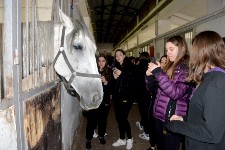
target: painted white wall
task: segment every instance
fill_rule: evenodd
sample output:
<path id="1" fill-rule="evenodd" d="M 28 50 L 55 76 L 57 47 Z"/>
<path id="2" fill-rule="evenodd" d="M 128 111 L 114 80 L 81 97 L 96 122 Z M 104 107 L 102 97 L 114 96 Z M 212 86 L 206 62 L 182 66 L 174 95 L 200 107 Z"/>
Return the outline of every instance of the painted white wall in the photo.
<path id="1" fill-rule="evenodd" d="M 139 57 L 140 48 L 135 48 L 133 52 L 133 56 L 135 57 Z"/>
<path id="2" fill-rule="evenodd" d="M 144 29 L 142 28 L 138 35 L 139 37 L 139 39 L 138 43 L 140 44 L 145 42 L 149 40 L 154 38 L 155 36 L 155 22 L 152 23 L 147 25 L 148 27 Z"/>
<path id="3" fill-rule="evenodd" d="M 223 37 L 225 37 L 225 29 L 224 31 L 225 23 L 225 16 L 219 18 L 215 20 L 213 20 L 211 21 L 200 25 L 195 28 L 195 32 L 198 33 L 206 30 L 210 30 L 214 31 L 218 33 Z"/>
<path id="4" fill-rule="evenodd" d="M 164 43 L 164 39 L 159 39 L 157 40 L 156 41 L 155 46 L 155 50 L 154 55 L 157 60 L 159 60 L 162 55 L 163 57 L 164 53 L 165 46 Z"/>
<path id="5" fill-rule="evenodd" d="M 128 49 L 129 49 L 136 46 L 138 41 L 137 40 L 137 36 L 134 36 L 130 38 L 128 42 Z"/>
<path id="6" fill-rule="evenodd" d="M 208 0 L 207 14 L 208 13 L 209 14 L 222 8 L 225 6 L 225 0 Z"/>
<path id="7" fill-rule="evenodd" d="M 40 21 L 50 21 L 51 19 L 52 6 L 53 0 L 39 0 L 35 1 L 37 2 L 37 19 Z M 26 2 L 25 0 L 21 0 L 21 16 L 22 22 L 25 22 L 26 18 Z M 30 8 L 32 5 L 32 1 L 30 1 Z M 31 10 L 29 15 L 32 16 L 32 12 Z"/>
<path id="8" fill-rule="evenodd" d="M 156 23 L 156 36 L 160 35 L 167 32 L 171 30 L 170 25 L 170 20 L 166 19 L 159 19 L 161 20 L 157 20 Z"/>
<path id="9" fill-rule="evenodd" d="M 192 7 L 196 7 L 194 5 L 195 1 L 197 1 L 197 0 L 173 0 L 172 2 L 161 11 L 158 13 L 157 18 L 158 19 L 166 19 L 171 16 L 180 11 L 184 9 L 186 9 L 187 6 L 192 5 Z M 203 0 L 199 0 L 198 1 L 202 1 Z"/>
<path id="10" fill-rule="evenodd" d="M 0 110 L 0 149 L 3 150 L 16 150 L 17 148 L 17 137 L 15 121 L 14 106 L 12 106 L 5 110 Z"/>
<path id="11" fill-rule="evenodd" d="M 148 28 L 147 28 L 142 31 L 142 29 L 139 30 L 138 33 L 139 38 L 138 43 L 140 44 L 151 39 L 155 38 L 155 35 L 160 35 L 176 28 L 188 22 L 188 21 L 192 21 L 197 18 L 201 17 L 207 14 L 207 10 L 206 9 L 207 5 L 207 1 L 210 1 L 215 2 L 212 0 L 173 0 L 172 2 L 161 11 L 146 24 L 148 24 Z M 223 1 L 223 5 L 225 0 L 219 0 L 221 5 L 221 1 Z M 128 43 L 130 42 L 131 38 L 128 38 Z M 129 45 L 129 49 L 132 48 Z M 156 30 L 151 30 L 154 28 Z"/>
<path id="12" fill-rule="evenodd" d="M 79 4 L 80 10 L 84 20 L 87 27 L 91 34 L 92 33 L 93 35 L 93 28 L 91 23 L 91 19 L 88 13 L 87 6 L 87 4 L 85 0 L 79 0 Z"/>
<path id="13" fill-rule="evenodd" d="M 3 23 L 3 19 L 4 15 L 3 11 L 4 1 L 2 0 L 0 0 L 0 23 Z"/>

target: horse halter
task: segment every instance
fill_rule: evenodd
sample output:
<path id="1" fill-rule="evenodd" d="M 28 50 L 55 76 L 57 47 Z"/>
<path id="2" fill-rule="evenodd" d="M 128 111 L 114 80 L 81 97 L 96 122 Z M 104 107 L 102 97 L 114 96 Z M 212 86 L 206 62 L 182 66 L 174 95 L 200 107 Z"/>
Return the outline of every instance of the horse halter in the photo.
<path id="1" fill-rule="evenodd" d="M 61 40 L 61 44 L 58 52 L 55 58 L 54 57 L 53 66 L 55 66 L 55 64 L 60 55 L 61 54 L 62 54 L 65 61 L 67 65 L 71 72 L 71 76 L 68 82 L 63 76 L 62 78 L 63 82 L 65 85 L 67 89 L 67 90 L 71 90 L 71 84 L 76 76 L 86 77 L 91 78 L 101 78 L 101 75 L 100 74 L 96 74 L 84 73 L 78 72 L 74 69 L 73 68 L 68 59 L 64 50 L 64 42 L 65 30 L 65 26 L 63 26 Z"/>

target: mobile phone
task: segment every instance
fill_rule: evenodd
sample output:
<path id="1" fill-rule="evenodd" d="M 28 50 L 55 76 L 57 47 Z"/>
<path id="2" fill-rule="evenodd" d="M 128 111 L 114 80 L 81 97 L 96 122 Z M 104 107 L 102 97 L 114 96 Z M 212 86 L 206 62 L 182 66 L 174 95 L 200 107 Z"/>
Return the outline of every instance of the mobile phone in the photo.
<path id="1" fill-rule="evenodd" d="M 112 69 L 113 73 L 116 69 L 116 67 L 113 67 Z"/>
<path id="2" fill-rule="evenodd" d="M 157 64 L 156 62 L 156 58 L 154 57 L 152 57 L 151 60 L 152 63 Z"/>

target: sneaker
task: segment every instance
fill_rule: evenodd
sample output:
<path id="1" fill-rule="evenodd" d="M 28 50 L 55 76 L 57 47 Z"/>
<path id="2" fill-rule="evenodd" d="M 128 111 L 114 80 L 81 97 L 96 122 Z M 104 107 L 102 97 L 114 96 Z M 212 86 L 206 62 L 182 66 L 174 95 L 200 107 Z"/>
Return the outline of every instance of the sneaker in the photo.
<path id="1" fill-rule="evenodd" d="M 94 132 L 93 137 L 96 138 L 98 137 L 98 135 L 95 131 L 94 129 Z"/>
<path id="2" fill-rule="evenodd" d="M 139 134 L 139 137 L 145 140 L 149 140 L 150 138 L 148 133 L 147 135 L 144 131 L 142 134 Z"/>
<path id="3" fill-rule="evenodd" d="M 104 138 L 105 137 L 99 137 L 99 140 L 101 145 L 105 145 L 106 143 L 106 142 Z"/>
<path id="4" fill-rule="evenodd" d="M 135 100 L 133 103 L 134 104 L 138 104 Z"/>
<path id="5" fill-rule="evenodd" d="M 126 140 L 124 139 L 118 139 L 117 141 L 112 144 L 112 146 L 116 147 L 124 145 L 126 145 Z"/>
<path id="6" fill-rule="evenodd" d="M 132 139 L 128 139 L 127 142 L 126 149 L 129 150 L 133 147 L 133 137 Z"/>
<path id="7" fill-rule="evenodd" d="M 139 129 L 139 130 L 143 130 L 143 126 L 139 123 L 141 122 L 138 122 L 137 120 L 136 125 Z"/>
<path id="8" fill-rule="evenodd" d="M 91 150 L 92 146 L 91 148 L 91 141 L 86 141 L 86 150 Z"/>
<path id="9" fill-rule="evenodd" d="M 146 150 L 155 150 L 155 147 L 151 147 Z"/>
<path id="10" fill-rule="evenodd" d="M 104 136 L 107 136 L 107 134 L 106 132 Z"/>

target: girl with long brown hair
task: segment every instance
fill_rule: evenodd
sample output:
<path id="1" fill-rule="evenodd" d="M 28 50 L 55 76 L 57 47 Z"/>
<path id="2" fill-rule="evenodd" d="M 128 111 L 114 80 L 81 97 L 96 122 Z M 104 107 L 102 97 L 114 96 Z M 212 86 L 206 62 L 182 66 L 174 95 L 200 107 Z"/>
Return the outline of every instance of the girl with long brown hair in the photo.
<path id="1" fill-rule="evenodd" d="M 190 101 L 188 114 L 186 123 L 184 120 L 182 115 L 175 115 L 171 117 L 171 122 L 166 126 L 170 130 L 182 134 L 186 136 L 185 141 L 185 150 L 225 150 L 225 120 L 224 122 L 225 115 L 225 46 L 223 41 L 219 34 L 213 31 L 205 31 L 200 33 L 194 38 L 193 43 L 192 49 L 190 53 L 190 60 L 189 67 L 190 67 L 188 80 L 196 82 L 198 84 L 196 89 Z"/>
<path id="2" fill-rule="evenodd" d="M 133 103 L 133 95 L 134 91 L 133 87 L 134 83 L 134 66 L 128 58 L 126 57 L 125 53 L 126 52 L 121 49 L 117 49 L 115 53 L 115 60 L 113 70 L 113 74 L 114 78 L 113 83 L 113 97 L 114 105 L 115 115 L 119 130 L 119 139 L 111 145 L 115 147 L 126 145 L 126 149 L 130 150 L 133 146 L 133 136 L 132 136 L 130 124 L 128 120 L 128 116 Z M 127 139 L 126 141 L 126 137 L 127 135 Z"/>
<path id="3" fill-rule="evenodd" d="M 161 68 L 159 61 L 157 64 L 151 62 L 148 66 L 148 69 L 145 74 L 150 77 L 153 74 L 157 83 L 158 87 L 157 93 L 153 108 L 153 115 L 155 124 L 156 140 L 157 150 L 179 150 L 180 148 L 181 137 L 179 135 L 169 132 L 165 129 L 165 125 L 169 122 L 168 117 L 172 114 L 186 115 L 188 103 L 189 96 L 186 91 L 189 89 L 189 85 L 186 83 L 186 79 L 188 76 L 188 63 L 189 59 L 187 45 L 184 38 L 180 36 L 173 36 L 166 41 L 167 59 L 167 63 L 165 67 Z M 148 78 L 145 79 L 148 80 Z"/>
<path id="4" fill-rule="evenodd" d="M 98 127 L 99 141 L 101 145 L 105 145 L 106 143 L 105 139 L 104 137 L 106 132 L 107 120 L 111 104 L 111 98 L 110 100 L 111 90 L 111 81 L 113 77 L 112 76 L 112 72 L 108 65 L 106 56 L 102 54 L 101 53 L 98 57 L 97 61 L 99 73 L 101 74 L 101 78 L 103 89 L 104 94 L 103 96 L 103 100 L 98 109 L 90 110 L 87 112 L 87 116 L 86 135 L 86 140 L 87 138 L 86 145 L 86 149 L 89 150 L 92 148 L 91 143 L 91 141 L 93 137 L 94 130 Z"/>

